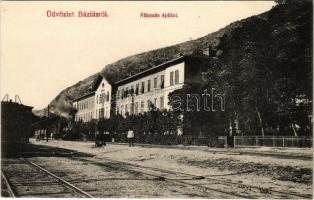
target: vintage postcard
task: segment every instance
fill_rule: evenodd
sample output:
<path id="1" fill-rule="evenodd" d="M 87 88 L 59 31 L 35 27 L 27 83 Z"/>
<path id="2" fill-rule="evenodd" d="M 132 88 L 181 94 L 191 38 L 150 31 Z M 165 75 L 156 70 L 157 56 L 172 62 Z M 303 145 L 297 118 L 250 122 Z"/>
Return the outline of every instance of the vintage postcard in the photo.
<path id="1" fill-rule="evenodd" d="M 313 3 L 309 0 L 275 0 L 271 1 L 1 1 L 1 74 L 1 196 L 15 198 L 169 198 L 183 199 L 190 198 L 213 199 L 313 199 L 313 120 L 312 107 L 313 85 Z"/>

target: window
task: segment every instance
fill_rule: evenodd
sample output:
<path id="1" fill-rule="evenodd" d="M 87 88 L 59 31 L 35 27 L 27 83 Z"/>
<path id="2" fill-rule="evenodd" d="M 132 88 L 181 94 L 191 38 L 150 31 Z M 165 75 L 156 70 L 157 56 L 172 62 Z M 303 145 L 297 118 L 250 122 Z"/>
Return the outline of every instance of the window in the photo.
<path id="1" fill-rule="evenodd" d="M 141 113 L 145 112 L 144 111 L 144 101 L 141 101 Z"/>
<path id="2" fill-rule="evenodd" d="M 148 80 L 147 92 L 150 92 L 151 88 L 151 80 Z"/>
<path id="3" fill-rule="evenodd" d="M 131 87 L 130 94 L 133 95 L 134 93 L 134 86 L 132 85 Z"/>
<path id="4" fill-rule="evenodd" d="M 154 106 L 157 107 L 157 98 L 154 98 Z"/>
<path id="5" fill-rule="evenodd" d="M 125 115 L 128 111 L 128 104 L 126 104 L 125 107 Z"/>
<path id="6" fill-rule="evenodd" d="M 160 97 L 160 109 L 163 109 L 164 107 L 164 97 Z"/>
<path id="7" fill-rule="evenodd" d="M 125 93 L 125 97 L 127 97 L 129 92 L 128 89 L 128 87 L 126 87 Z"/>
<path id="8" fill-rule="evenodd" d="M 141 85 L 141 93 L 143 94 L 145 91 L 145 82 L 142 82 Z"/>
<path id="9" fill-rule="evenodd" d="M 121 99 L 125 98 L 124 97 L 124 89 L 122 89 L 121 92 Z"/>
<path id="10" fill-rule="evenodd" d="M 154 88 L 157 88 L 157 77 L 155 77 L 154 80 Z"/>
<path id="11" fill-rule="evenodd" d="M 102 109 L 99 109 L 99 118 L 104 118 L 104 108 L 100 108 Z"/>
<path id="12" fill-rule="evenodd" d="M 160 88 L 164 88 L 164 75 L 161 75 L 161 79 Z"/>
<path id="13" fill-rule="evenodd" d="M 122 104 L 121 106 L 121 115 L 123 115 L 123 110 L 124 106 Z"/>
<path id="14" fill-rule="evenodd" d="M 149 112 L 151 104 L 150 100 L 147 100 L 147 109 Z"/>
<path id="15" fill-rule="evenodd" d="M 179 84 L 179 70 L 176 70 L 175 73 L 175 84 Z"/>
<path id="16" fill-rule="evenodd" d="M 109 96 L 110 98 L 109 92 L 108 90 L 107 93 L 107 100 L 109 103 Z"/>
<path id="17" fill-rule="evenodd" d="M 174 72 L 172 72 L 174 71 L 170 72 L 170 86 L 173 86 L 174 84 L 173 77 L 174 79 Z"/>
<path id="18" fill-rule="evenodd" d="M 102 87 L 104 87 L 104 83 L 102 83 Z"/>
<path id="19" fill-rule="evenodd" d="M 135 94 L 138 95 L 139 93 L 139 84 L 137 83 L 136 85 Z"/>
<path id="20" fill-rule="evenodd" d="M 138 102 L 135 102 L 135 114 L 138 114 Z"/>
<path id="21" fill-rule="evenodd" d="M 99 99 L 99 103 L 103 103 L 104 102 L 103 95 L 104 94 L 100 94 Z"/>

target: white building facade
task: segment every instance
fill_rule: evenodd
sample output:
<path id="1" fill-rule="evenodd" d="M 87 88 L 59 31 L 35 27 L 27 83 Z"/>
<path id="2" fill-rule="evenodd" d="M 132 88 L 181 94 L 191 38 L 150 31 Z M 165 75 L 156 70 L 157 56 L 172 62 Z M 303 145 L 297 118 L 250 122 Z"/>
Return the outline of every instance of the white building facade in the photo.
<path id="1" fill-rule="evenodd" d="M 190 56 L 182 56 L 124 79 L 111 84 L 101 75 L 94 86 L 94 91 L 82 97 L 78 98 L 73 101 L 73 107 L 77 109 L 75 121 L 81 121 L 86 122 L 95 119 L 109 118 L 113 114 L 120 114 L 125 117 L 127 113 L 130 115 L 148 112 L 151 108 L 155 107 L 161 110 L 166 109 L 170 109 L 168 96 L 172 92 L 181 88 L 186 84 L 194 82 L 199 82 L 201 79 L 201 74 L 204 69 L 205 63 L 209 60 L 207 56 L 192 57 Z"/>
<path id="2" fill-rule="evenodd" d="M 78 98 L 73 100 L 73 106 L 77 111 L 75 115 L 75 121 L 89 122 L 90 121 L 94 119 L 110 118 L 111 108 L 111 92 L 112 88 L 110 83 L 102 76 L 99 75 L 99 76 L 93 86 L 93 87 L 89 89 L 93 91 Z"/>
<path id="3" fill-rule="evenodd" d="M 86 122 L 90 121 L 94 118 L 95 112 L 95 92 L 92 92 L 73 100 L 73 106 L 77 111 L 75 115 L 75 121 L 79 121 Z"/>
<path id="4" fill-rule="evenodd" d="M 98 86 L 98 87 L 95 92 L 95 114 L 94 118 L 97 119 L 106 118 L 110 118 L 111 108 L 111 103 L 112 97 L 111 99 L 112 91 L 112 87 L 110 83 L 104 78 L 102 78 L 102 80 Z"/>
<path id="5" fill-rule="evenodd" d="M 138 74 L 129 78 L 123 80 L 116 83 L 117 87 L 116 94 L 116 112 L 124 116 L 128 113 L 131 115 L 141 113 L 148 112 L 153 106 L 161 110 L 165 109 L 169 109 L 168 100 L 168 95 L 175 90 L 182 88 L 184 84 L 184 78 L 185 72 L 184 61 L 171 65 L 169 62 L 169 66 L 165 67 L 161 65 Z"/>

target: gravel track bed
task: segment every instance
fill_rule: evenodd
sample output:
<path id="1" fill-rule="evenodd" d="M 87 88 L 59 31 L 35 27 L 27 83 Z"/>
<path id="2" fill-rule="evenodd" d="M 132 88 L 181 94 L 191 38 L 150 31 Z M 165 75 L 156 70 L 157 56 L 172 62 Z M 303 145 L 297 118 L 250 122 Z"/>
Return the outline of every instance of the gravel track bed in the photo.
<path id="1" fill-rule="evenodd" d="M 36 158 L 31 158 L 30 160 L 45 168 L 85 191 L 86 191 L 95 197 L 100 197 L 104 198 L 109 197 L 145 198 L 150 197 L 162 198 L 166 197 L 179 198 L 227 198 L 230 196 L 221 194 L 217 192 L 210 192 L 190 186 L 183 185 L 165 181 L 159 181 L 154 177 L 137 173 L 132 173 L 128 171 L 123 171 L 120 167 L 110 163 L 109 164 L 115 167 L 103 167 L 92 164 L 88 162 L 76 161 L 65 158 L 54 158 L 38 157 Z"/>
<path id="2" fill-rule="evenodd" d="M 251 162 L 245 163 L 238 162 L 236 159 L 227 159 L 223 158 L 217 159 L 210 159 L 199 161 L 201 160 L 194 160 L 184 157 L 178 160 L 179 163 L 190 165 L 198 166 L 202 168 L 211 167 L 216 168 L 220 170 L 224 170 L 226 169 L 235 171 L 240 174 L 246 172 L 253 173 L 259 175 L 270 177 L 275 180 L 290 181 L 298 183 L 303 183 L 308 185 L 312 185 L 312 169 L 308 168 L 301 168 L 289 166 L 285 166 L 271 165 Z"/>
<path id="3" fill-rule="evenodd" d="M 52 177 L 47 174 L 41 170 L 19 159 L 16 158 L 12 159 L 1 159 L 2 164 L 1 167 L 7 177 L 14 192 L 18 197 L 77 197 L 81 197 L 80 195 L 74 192 L 68 188 L 61 184 Z"/>
<path id="4" fill-rule="evenodd" d="M 110 144 L 102 148 L 94 148 L 94 143 L 90 142 L 54 141 L 50 142 L 33 142 L 34 144 L 47 145 L 53 147 L 65 148 L 95 155 L 100 158 L 108 158 L 142 165 L 162 168 L 192 174 L 199 176 L 212 177 L 260 187 L 261 186 L 280 191 L 284 191 L 302 194 L 312 194 L 313 190 L 309 175 L 311 172 L 307 169 L 312 169 L 313 165 L 312 159 L 305 160 L 301 157 L 296 159 L 297 155 L 303 155 L 308 158 L 312 156 L 312 149 L 273 149 L 271 148 L 245 149 L 245 151 L 259 152 L 262 155 L 264 151 L 268 154 L 272 152 L 278 154 L 285 153 L 285 158 L 270 157 L 266 156 L 252 155 L 244 153 L 240 153 L 233 154 L 231 150 L 225 153 L 212 151 L 212 152 L 194 149 L 192 150 L 170 148 L 157 148 L 159 147 L 144 148 L 140 146 L 136 146 L 130 149 L 127 145 L 118 145 Z M 289 173 L 289 169 L 293 169 L 296 171 L 291 173 L 296 179 L 294 180 L 283 173 Z M 299 171 L 303 178 L 295 176 Z"/>

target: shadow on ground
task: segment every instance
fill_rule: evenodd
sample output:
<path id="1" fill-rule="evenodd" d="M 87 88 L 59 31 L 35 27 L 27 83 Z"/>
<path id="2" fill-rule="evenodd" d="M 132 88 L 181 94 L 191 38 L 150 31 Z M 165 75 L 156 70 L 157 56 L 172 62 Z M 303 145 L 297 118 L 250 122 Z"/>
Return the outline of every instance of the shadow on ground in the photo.
<path id="1" fill-rule="evenodd" d="M 62 148 L 45 146 L 43 145 L 31 144 L 27 143 L 29 144 L 24 144 L 22 148 L 22 157 L 28 158 L 33 157 L 39 157 L 37 156 L 44 157 L 74 157 L 72 156 L 79 157 L 93 157 L 94 155 L 92 154 L 84 153 L 72 150 Z"/>

